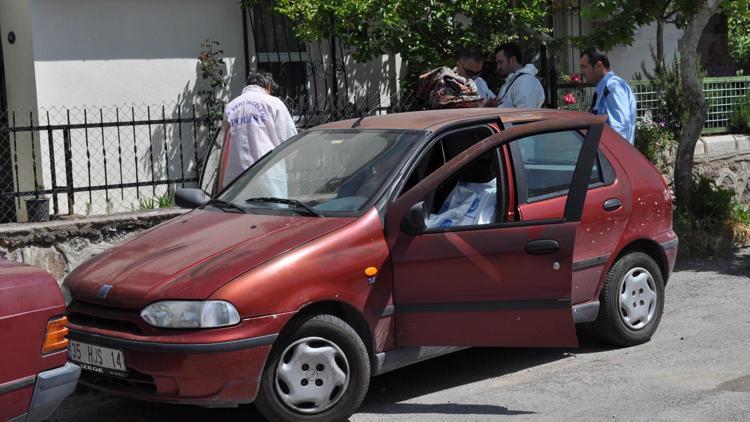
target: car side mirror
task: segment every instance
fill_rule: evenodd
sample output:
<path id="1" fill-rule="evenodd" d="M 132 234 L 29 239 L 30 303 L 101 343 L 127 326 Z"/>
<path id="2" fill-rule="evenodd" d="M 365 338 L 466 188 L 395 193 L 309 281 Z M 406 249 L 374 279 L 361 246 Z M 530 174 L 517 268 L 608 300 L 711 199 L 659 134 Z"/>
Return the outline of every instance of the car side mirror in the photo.
<path id="1" fill-rule="evenodd" d="M 193 209 L 203 205 L 208 202 L 211 198 L 210 196 L 200 189 L 188 188 L 180 188 L 175 191 L 174 200 L 176 205 L 182 208 Z"/>
<path id="2" fill-rule="evenodd" d="M 410 207 L 401 223 L 401 227 L 404 233 L 411 235 L 418 235 L 423 233 L 426 228 L 425 219 L 424 202 L 420 201 Z"/>

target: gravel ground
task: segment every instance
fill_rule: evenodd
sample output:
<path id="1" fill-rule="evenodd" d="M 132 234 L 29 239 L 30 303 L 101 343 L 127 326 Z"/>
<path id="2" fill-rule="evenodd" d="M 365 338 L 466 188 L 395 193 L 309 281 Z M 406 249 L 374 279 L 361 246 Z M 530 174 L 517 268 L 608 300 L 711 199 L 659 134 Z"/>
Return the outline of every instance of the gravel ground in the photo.
<path id="1" fill-rule="evenodd" d="M 709 421 L 750 420 L 750 313 L 747 308 L 750 295 L 750 250 L 743 250 L 731 258 L 681 263 L 667 286 L 665 313 L 655 337 L 648 344 L 626 349 L 611 349 L 581 333 L 581 348 L 573 350 L 553 349 L 470 349 L 405 368 L 373 379 L 366 401 L 351 421 L 407 420 L 412 421 L 469 421 L 510 419 L 514 421 L 539 420 L 642 420 Z M 63 402 L 51 421 L 99 421 L 120 422 L 176 420 L 195 421 L 209 420 L 242 421 L 263 420 L 252 406 L 229 409 L 207 409 L 187 406 L 163 405 L 128 400 L 89 391 L 80 391 Z"/>

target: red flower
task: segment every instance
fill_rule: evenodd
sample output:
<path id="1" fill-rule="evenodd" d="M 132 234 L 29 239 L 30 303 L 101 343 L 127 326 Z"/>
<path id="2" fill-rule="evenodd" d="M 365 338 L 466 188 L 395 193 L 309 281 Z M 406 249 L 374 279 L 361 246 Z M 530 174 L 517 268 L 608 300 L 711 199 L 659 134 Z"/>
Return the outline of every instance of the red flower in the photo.
<path id="1" fill-rule="evenodd" d="M 580 74 L 574 73 L 570 75 L 570 80 L 573 82 L 581 82 L 582 80 L 582 78 Z"/>
<path id="2" fill-rule="evenodd" d="M 576 99 L 572 92 L 567 92 L 562 98 L 563 103 L 567 105 L 571 105 L 576 103 Z"/>

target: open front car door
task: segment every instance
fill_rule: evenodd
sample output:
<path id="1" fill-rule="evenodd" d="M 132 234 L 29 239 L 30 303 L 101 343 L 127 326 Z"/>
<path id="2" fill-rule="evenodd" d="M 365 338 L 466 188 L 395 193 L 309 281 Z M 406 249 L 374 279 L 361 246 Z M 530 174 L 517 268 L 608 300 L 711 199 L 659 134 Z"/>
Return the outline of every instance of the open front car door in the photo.
<path id="1" fill-rule="evenodd" d="M 451 160 L 403 194 L 390 205 L 386 218 L 386 233 L 393 260 L 396 340 L 398 346 L 496 346 L 519 347 L 576 347 L 577 341 L 571 307 L 572 260 L 577 226 L 580 222 L 588 185 L 602 130 L 602 119 L 592 116 L 583 120 L 549 120 L 516 126 L 482 140 Z M 569 181 L 569 193 L 563 214 L 556 218 L 534 221 L 504 221 L 501 210 L 507 194 L 500 152 L 502 145 L 516 142 L 530 149 L 556 141 L 556 134 L 578 135 L 581 142 L 567 142 L 562 150 L 554 152 L 568 158 L 568 164 L 559 165 L 559 176 Z M 511 163 L 519 167 L 525 163 Z"/>

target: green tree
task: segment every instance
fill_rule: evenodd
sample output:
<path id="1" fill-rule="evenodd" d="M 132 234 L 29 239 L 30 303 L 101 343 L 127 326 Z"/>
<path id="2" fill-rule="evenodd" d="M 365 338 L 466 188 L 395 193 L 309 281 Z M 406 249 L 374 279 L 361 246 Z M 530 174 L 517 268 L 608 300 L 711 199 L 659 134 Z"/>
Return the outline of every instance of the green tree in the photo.
<path id="1" fill-rule="evenodd" d="M 728 18 L 728 34 L 729 52 L 733 59 L 742 64 L 747 64 L 750 60 L 750 0 L 735 0 L 727 3 L 725 7 Z"/>
<path id="2" fill-rule="evenodd" d="M 591 3 L 585 12 L 593 16 L 609 16 L 608 23 L 586 38 L 577 41 L 591 42 L 606 49 L 620 43 L 632 44 L 634 31 L 637 27 L 655 22 L 671 22 L 684 29 L 683 35 L 678 43 L 679 53 L 679 66 L 681 83 L 687 103 L 688 118 L 679 135 L 674 172 L 675 189 L 678 207 L 682 210 L 692 210 L 693 166 L 694 150 L 707 116 L 707 104 L 698 72 L 697 59 L 698 42 L 709 20 L 721 7 L 732 16 L 732 26 L 747 18 L 747 0 L 660 0 L 656 1 L 638 0 L 604 0 Z M 744 3 L 745 9 L 735 7 L 737 3 Z M 663 63 L 663 46 L 660 55 L 659 62 Z M 663 37 L 663 30 L 658 37 Z M 733 27 L 732 31 L 740 30 Z"/>
<path id="3" fill-rule="evenodd" d="M 346 47 L 350 49 L 357 60 L 364 61 L 382 54 L 401 54 L 403 59 L 426 68 L 452 64 L 455 51 L 462 47 L 478 45 L 490 47 L 509 39 L 532 38 L 535 34 L 548 32 L 548 9 L 553 0 L 376 0 L 276 0 L 274 10 L 286 16 L 292 21 L 296 35 L 302 40 L 310 41 L 335 37 Z M 246 6 L 252 6 L 260 0 L 242 0 Z"/>

